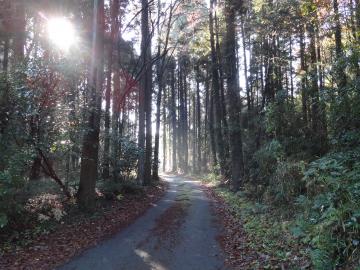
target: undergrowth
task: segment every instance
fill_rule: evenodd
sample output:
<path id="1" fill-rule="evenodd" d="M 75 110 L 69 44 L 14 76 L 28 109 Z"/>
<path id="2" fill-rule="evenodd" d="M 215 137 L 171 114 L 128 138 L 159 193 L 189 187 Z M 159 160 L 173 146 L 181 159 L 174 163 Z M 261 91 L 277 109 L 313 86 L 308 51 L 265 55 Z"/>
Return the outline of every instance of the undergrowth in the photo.
<path id="1" fill-rule="evenodd" d="M 308 163 L 291 160 L 285 157 L 280 144 L 273 142 L 254 155 L 251 183 L 246 181 L 242 190 L 236 193 L 230 192 L 224 181 L 220 181 L 215 174 L 211 174 L 206 177 L 206 181 L 213 184 L 216 192 L 223 198 L 237 217 L 243 222 L 246 232 L 250 238 L 250 245 L 256 250 L 280 261 L 285 261 L 295 254 L 299 257 L 308 257 L 311 261 L 311 269 L 323 270 L 342 269 L 360 269 L 360 167 L 360 148 L 343 148 L 325 155 Z"/>
<path id="2" fill-rule="evenodd" d="M 248 243 L 249 247 L 256 251 L 261 257 L 265 258 L 266 264 L 258 267 L 271 270 L 275 263 L 280 269 L 282 265 L 286 265 L 294 269 L 300 269 L 300 265 L 308 265 L 308 249 L 292 235 L 291 230 L 296 220 L 288 218 L 294 210 L 290 208 L 280 210 L 254 200 L 248 198 L 244 192 L 239 192 L 235 193 L 230 191 L 227 187 L 220 183 L 215 175 L 210 174 L 203 180 L 212 185 L 217 195 L 223 198 L 230 210 L 241 222 L 248 237 Z M 289 213 L 284 213 L 284 211 Z"/>

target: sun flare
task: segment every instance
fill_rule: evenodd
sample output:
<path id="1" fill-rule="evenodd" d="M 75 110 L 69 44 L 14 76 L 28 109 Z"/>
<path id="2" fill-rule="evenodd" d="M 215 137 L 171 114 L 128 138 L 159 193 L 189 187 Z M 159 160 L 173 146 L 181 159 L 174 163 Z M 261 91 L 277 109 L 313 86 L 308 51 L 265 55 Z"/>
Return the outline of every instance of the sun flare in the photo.
<path id="1" fill-rule="evenodd" d="M 49 39 L 50 39 L 52 43 L 60 49 L 64 51 L 68 51 L 76 42 L 76 35 L 75 30 L 73 25 L 70 21 L 65 18 L 53 18 L 48 20 L 48 27 L 47 27 Z"/>

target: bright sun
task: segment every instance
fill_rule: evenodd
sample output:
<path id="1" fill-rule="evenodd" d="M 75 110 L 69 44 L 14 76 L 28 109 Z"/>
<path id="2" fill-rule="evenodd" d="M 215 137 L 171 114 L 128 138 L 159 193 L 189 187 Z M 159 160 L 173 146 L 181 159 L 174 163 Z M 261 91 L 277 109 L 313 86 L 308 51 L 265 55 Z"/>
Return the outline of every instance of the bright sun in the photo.
<path id="1" fill-rule="evenodd" d="M 55 46 L 64 51 L 68 51 L 72 45 L 74 45 L 76 41 L 76 36 L 74 27 L 72 23 L 68 20 L 64 18 L 53 18 L 48 20 L 48 27 L 47 27 L 49 38 Z"/>

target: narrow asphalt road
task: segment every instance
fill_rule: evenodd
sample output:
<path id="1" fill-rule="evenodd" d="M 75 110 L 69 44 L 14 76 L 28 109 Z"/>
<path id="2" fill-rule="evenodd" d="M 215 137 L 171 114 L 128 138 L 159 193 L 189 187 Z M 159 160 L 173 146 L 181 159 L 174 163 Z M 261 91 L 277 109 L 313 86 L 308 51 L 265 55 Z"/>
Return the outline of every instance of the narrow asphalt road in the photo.
<path id="1" fill-rule="evenodd" d="M 69 263 L 57 269 L 62 270 L 141 270 L 146 269 L 167 270 L 205 270 L 226 269 L 222 252 L 216 240 L 219 230 L 215 217 L 211 214 L 208 200 L 203 192 L 199 183 L 179 176 L 165 176 L 164 179 L 170 183 L 169 188 L 165 196 L 143 216 L 127 228 L 108 240 L 74 258 Z"/>

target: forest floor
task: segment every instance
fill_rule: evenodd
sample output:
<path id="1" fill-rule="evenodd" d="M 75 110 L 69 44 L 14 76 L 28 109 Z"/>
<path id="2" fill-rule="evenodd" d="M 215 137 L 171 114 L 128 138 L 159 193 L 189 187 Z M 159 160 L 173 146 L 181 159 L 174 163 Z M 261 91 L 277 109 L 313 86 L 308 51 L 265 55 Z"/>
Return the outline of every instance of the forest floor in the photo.
<path id="1" fill-rule="evenodd" d="M 12 240 L 14 234 L 0 237 L 0 270 L 40 270 L 53 269 L 63 264 L 82 252 L 82 251 L 94 246 L 106 239 L 108 239 L 134 222 L 137 218 L 141 216 L 151 207 L 156 206 L 156 202 L 162 197 L 167 189 L 168 183 L 161 181 L 156 185 L 145 188 L 142 193 L 128 193 L 115 200 L 108 200 L 104 199 L 98 200 L 94 213 L 90 214 L 84 213 L 78 210 L 76 206 L 66 205 L 67 214 L 58 222 L 51 221 L 42 223 L 42 227 L 37 227 L 26 223 L 27 229 L 23 230 Z M 45 202 L 57 206 L 63 203 L 55 195 L 45 194 L 33 201 L 33 205 L 37 205 Z"/>

